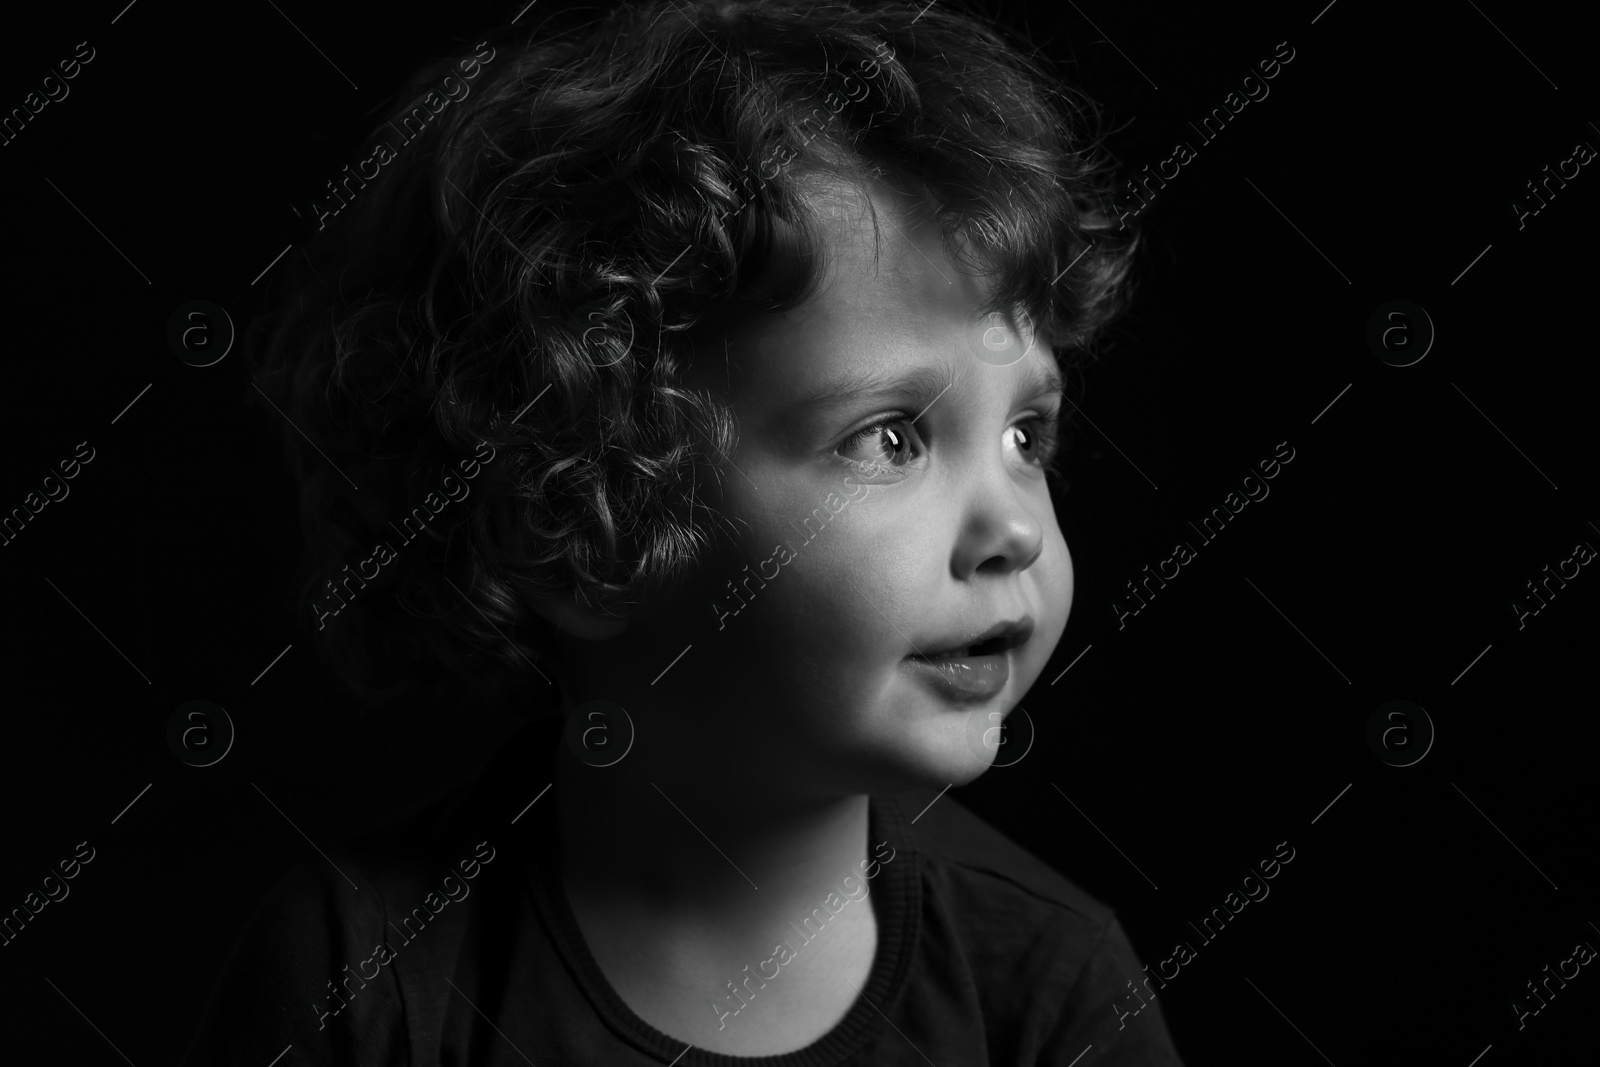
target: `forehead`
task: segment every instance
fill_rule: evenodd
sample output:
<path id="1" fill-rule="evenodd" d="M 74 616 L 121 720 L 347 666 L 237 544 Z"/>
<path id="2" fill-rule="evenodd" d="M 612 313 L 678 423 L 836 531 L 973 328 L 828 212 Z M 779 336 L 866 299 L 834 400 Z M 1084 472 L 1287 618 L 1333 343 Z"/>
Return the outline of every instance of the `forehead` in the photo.
<path id="1" fill-rule="evenodd" d="M 834 179 L 816 178 L 809 201 L 817 214 L 825 252 L 824 281 L 809 309 L 815 319 L 831 321 L 840 317 L 887 319 L 891 326 L 914 330 L 932 318 L 941 322 L 964 323 L 989 293 L 982 281 L 958 270 L 945 254 L 938 227 L 926 203 L 882 181 L 864 189 Z"/>
<path id="2" fill-rule="evenodd" d="M 981 313 L 991 293 L 989 280 L 966 273 L 946 256 L 937 223 L 924 200 L 882 181 L 863 189 L 836 178 L 817 176 L 810 180 L 808 199 L 817 216 L 816 232 L 821 242 L 821 279 L 814 294 L 799 306 L 779 312 L 732 311 L 723 320 L 722 350 L 715 361 L 715 380 L 737 395 L 755 389 L 792 396 L 814 390 L 820 384 L 870 373 L 911 374 L 934 367 L 957 371 L 975 359 L 970 351 L 971 338 L 982 334 Z M 784 258 L 796 256 L 797 234 L 779 220 L 773 274 Z M 1048 360 L 1048 349 L 1040 345 L 1038 356 Z"/>

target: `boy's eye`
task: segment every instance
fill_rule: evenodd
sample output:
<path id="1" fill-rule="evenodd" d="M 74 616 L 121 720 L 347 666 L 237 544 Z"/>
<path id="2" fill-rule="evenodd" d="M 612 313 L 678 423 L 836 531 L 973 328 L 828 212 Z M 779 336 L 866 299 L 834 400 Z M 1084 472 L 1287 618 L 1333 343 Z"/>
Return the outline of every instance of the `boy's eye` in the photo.
<path id="1" fill-rule="evenodd" d="M 1008 428 L 1005 433 L 1005 443 L 1007 447 L 1016 447 L 1025 462 L 1035 466 L 1046 466 L 1054 459 L 1059 448 L 1058 415 L 1053 413 L 1048 415 L 1034 417 Z"/>
<path id="2" fill-rule="evenodd" d="M 909 415 L 897 413 L 885 417 L 850 435 L 838 448 L 839 454 L 855 462 L 875 467 L 899 468 L 905 466 L 920 455 L 922 451 Z M 1015 448 L 1023 463 L 1032 467 L 1047 467 L 1055 458 L 1059 450 L 1058 412 L 1030 417 L 1005 429 L 1002 439 L 1002 448 Z"/>
<path id="3" fill-rule="evenodd" d="M 854 460 L 874 465 L 903 466 L 913 458 L 914 434 L 911 429 L 909 416 L 897 414 L 885 418 L 850 435 L 839 447 L 839 454 Z"/>

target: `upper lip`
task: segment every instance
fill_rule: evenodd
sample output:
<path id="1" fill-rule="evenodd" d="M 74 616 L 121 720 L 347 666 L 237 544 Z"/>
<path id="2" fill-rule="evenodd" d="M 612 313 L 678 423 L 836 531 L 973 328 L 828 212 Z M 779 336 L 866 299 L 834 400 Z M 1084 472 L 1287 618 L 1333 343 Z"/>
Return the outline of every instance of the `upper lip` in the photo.
<path id="1" fill-rule="evenodd" d="M 1024 615 L 1019 620 L 999 622 L 979 631 L 975 631 L 963 636 L 940 638 L 932 643 L 919 647 L 916 654 L 924 656 L 934 656 L 967 648 L 992 641 L 998 642 L 996 647 L 985 652 L 998 653 L 1008 651 L 1025 643 L 1031 636 L 1036 626 L 1032 615 Z"/>

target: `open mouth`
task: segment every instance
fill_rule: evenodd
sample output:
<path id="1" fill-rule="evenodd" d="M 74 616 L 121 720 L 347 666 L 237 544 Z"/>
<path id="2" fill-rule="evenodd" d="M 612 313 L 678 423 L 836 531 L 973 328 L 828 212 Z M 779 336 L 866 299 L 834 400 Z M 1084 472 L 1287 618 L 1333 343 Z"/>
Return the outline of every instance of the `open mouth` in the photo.
<path id="1" fill-rule="evenodd" d="M 1005 637 L 994 637 L 962 648 L 940 653 L 927 655 L 917 653 L 909 657 L 927 662 L 938 662 L 996 655 L 1003 655 L 1013 643 Z"/>
<path id="2" fill-rule="evenodd" d="M 963 635 L 923 641 L 923 646 L 930 651 L 915 650 L 901 661 L 904 668 L 920 678 L 945 699 L 958 704 L 967 704 L 993 699 L 1004 690 L 1010 678 L 1011 652 L 1022 647 L 1030 639 L 1034 629 L 1034 619 L 1025 614 L 1019 620 L 1000 622 L 982 631 L 969 630 Z M 967 643 L 957 644 L 964 637 Z"/>
<path id="3" fill-rule="evenodd" d="M 902 660 L 903 668 L 919 677 L 941 696 L 952 703 L 965 704 L 989 700 L 997 696 L 1005 689 L 1010 677 L 1009 651 L 1004 648 L 978 654 L 988 642 L 969 648 L 935 656 L 911 655 Z"/>

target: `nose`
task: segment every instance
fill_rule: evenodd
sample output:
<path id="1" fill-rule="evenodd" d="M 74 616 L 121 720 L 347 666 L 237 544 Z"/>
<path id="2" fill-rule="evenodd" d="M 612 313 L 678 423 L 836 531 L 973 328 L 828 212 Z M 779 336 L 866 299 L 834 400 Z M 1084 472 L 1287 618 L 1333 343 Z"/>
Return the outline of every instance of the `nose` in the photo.
<path id="1" fill-rule="evenodd" d="M 1032 500 L 1004 465 L 1003 460 L 997 456 L 973 474 L 974 482 L 965 497 L 966 506 L 952 562 L 955 578 L 966 579 L 977 573 L 1001 575 L 1024 571 L 1037 561 L 1044 548 L 1045 526 L 1032 510 L 1049 502 Z"/>

